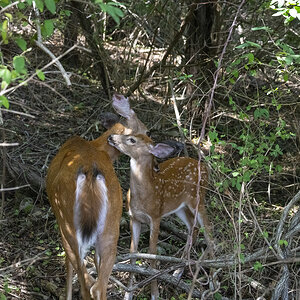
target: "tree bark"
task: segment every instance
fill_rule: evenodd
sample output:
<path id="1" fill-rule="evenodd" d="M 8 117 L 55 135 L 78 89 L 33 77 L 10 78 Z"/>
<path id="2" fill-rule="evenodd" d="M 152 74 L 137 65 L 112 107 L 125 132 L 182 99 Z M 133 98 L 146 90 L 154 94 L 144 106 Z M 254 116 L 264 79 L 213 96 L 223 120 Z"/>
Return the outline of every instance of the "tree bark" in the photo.
<path id="1" fill-rule="evenodd" d="M 185 70 L 188 75 L 193 75 L 194 84 L 188 86 L 188 95 L 192 94 L 196 86 L 198 86 L 202 80 L 203 76 L 208 79 L 208 82 L 212 82 L 213 77 L 212 75 L 215 70 L 215 66 L 213 62 L 212 57 L 217 53 L 218 49 L 220 22 L 219 7 L 216 0 L 209 2 L 201 0 L 197 0 L 192 17 L 189 19 L 189 23 L 187 27 L 186 38 L 185 56 L 186 66 Z"/>
<path id="2" fill-rule="evenodd" d="M 112 85 L 107 69 L 107 63 L 104 59 L 108 57 L 100 39 L 101 37 L 96 35 L 93 30 L 94 26 L 90 18 L 87 18 L 85 12 L 84 14 L 85 9 L 85 5 L 83 2 L 73 1 L 72 0 L 71 4 L 75 11 L 81 27 L 89 47 L 92 52 L 92 55 L 95 61 L 94 67 L 97 73 L 102 85 L 104 91 L 109 98 L 111 94 Z"/>

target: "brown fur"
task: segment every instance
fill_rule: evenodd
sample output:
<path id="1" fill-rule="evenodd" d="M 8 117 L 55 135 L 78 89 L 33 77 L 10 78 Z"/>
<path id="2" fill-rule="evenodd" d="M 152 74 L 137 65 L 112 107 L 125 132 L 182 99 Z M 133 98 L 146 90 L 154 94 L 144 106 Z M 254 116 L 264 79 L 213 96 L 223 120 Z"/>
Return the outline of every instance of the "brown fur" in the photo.
<path id="1" fill-rule="evenodd" d="M 102 242 L 111 248 L 108 254 L 103 252 L 101 263 L 103 267 L 99 266 L 99 269 L 106 268 L 107 276 L 102 279 L 100 292 L 102 299 L 106 299 L 106 289 L 108 277 L 111 271 L 114 262 L 116 251 L 116 246 L 119 234 L 119 225 L 122 209 L 122 195 L 120 186 L 112 165 L 112 162 L 107 152 L 111 153 L 115 157 L 118 152 L 113 150 L 105 152 L 101 149 L 107 149 L 109 146 L 105 143 L 101 144 L 102 137 L 92 142 L 89 142 L 79 137 L 73 137 L 64 144 L 50 165 L 47 177 L 47 191 L 52 208 L 57 220 L 62 236 L 63 244 L 66 251 L 66 259 L 70 261 L 73 267 L 78 274 L 81 285 L 81 292 L 84 299 L 90 299 L 90 295 L 89 290 L 93 281 L 88 274 L 79 257 L 78 248 L 74 224 L 74 207 L 76 184 L 76 179 L 81 169 L 86 176 L 86 182 L 82 192 L 79 197 L 80 205 L 80 222 L 83 234 L 87 238 L 90 234 L 96 230 L 99 211 L 101 208 L 101 200 L 95 187 L 95 177 L 93 176 L 95 165 L 105 178 L 108 190 L 109 208 L 107 219 L 110 219 L 109 226 L 105 227 L 101 243 Z M 120 128 L 119 125 L 115 128 L 118 133 Z M 113 127 L 110 132 L 114 132 Z"/>
<path id="2" fill-rule="evenodd" d="M 81 295 L 84 300 L 92 299 L 105 300 L 108 281 L 115 259 L 119 234 L 119 227 L 122 210 L 122 197 L 121 188 L 113 168 L 112 162 L 119 157 L 119 151 L 109 145 L 107 139 L 110 134 L 147 133 L 147 128 L 137 117 L 135 113 L 130 107 L 129 100 L 121 95 L 115 94 L 112 98 L 112 104 L 117 112 L 126 118 L 126 126 L 119 123 L 113 124 L 119 118 L 112 118 L 108 115 L 110 129 L 98 138 L 92 141 L 87 141 L 77 136 L 72 138 L 65 142 L 49 166 L 46 183 L 47 193 L 61 233 L 63 246 L 66 253 L 67 285 L 66 300 L 72 300 L 72 274 L 74 268 L 77 273 L 81 288 Z M 97 282 L 88 274 L 82 259 L 88 247 L 93 243 L 95 247 L 95 263 L 98 274 Z"/>

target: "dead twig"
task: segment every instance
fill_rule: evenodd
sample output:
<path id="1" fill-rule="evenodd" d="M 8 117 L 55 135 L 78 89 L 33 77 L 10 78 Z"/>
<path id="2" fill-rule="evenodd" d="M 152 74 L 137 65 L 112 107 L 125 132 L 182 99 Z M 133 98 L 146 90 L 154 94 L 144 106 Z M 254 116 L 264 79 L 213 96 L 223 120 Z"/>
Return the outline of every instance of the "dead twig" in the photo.
<path id="1" fill-rule="evenodd" d="M 36 20 L 37 32 L 37 39 L 35 42 L 35 44 L 47 54 L 51 57 L 52 60 L 56 60 L 55 64 L 56 64 L 66 82 L 67 86 L 70 86 L 71 84 L 69 76 L 60 62 L 52 52 L 43 44 L 42 39 L 40 23 L 40 16 L 38 8 L 36 6 L 35 1 L 33 1 L 33 5 L 35 14 L 37 18 Z"/>
<path id="2" fill-rule="evenodd" d="M 9 88 L 0 92 L 0 96 L 1 96 L 12 91 L 14 91 L 19 88 L 25 85 L 30 81 L 36 76 L 37 76 L 37 73 L 33 73 L 33 74 L 16 86 Z M 42 71 L 46 69 L 50 66 L 54 64 L 59 60 L 70 52 L 77 48 L 77 45 L 74 45 L 62 54 L 54 59 L 50 62 L 40 69 Z M 2 110 L 4 110 L 3 108 Z"/>
<path id="3" fill-rule="evenodd" d="M 26 187 L 30 187 L 30 185 L 28 184 L 20 186 L 17 187 L 7 188 L 2 188 L 1 187 L 0 192 L 4 192 L 18 190 Z"/>
<path id="4" fill-rule="evenodd" d="M 168 283 L 173 285 L 183 290 L 188 293 L 190 290 L 190 286 L 182 281 L 178 282 L 178 281 L 174 276 L 166 274 L 157 270 L 150 268 L 151 267 L 144 268 L 128 264 L 115 264 L 113 270 L 113 271 L 126 272 L 131 272 L 147 276 L 152 276 L 158 277 L 161 280 Z M 195 297 L 199 297 L 201 296 L 199 292 L 198 291 L 194 291 L 193 296 Z M 154 278 L 153 277 L 150 279 L 152 280 Z M 178 265 L 175 267 L 178 268 Z"/>
<path id="5" fill-rule="evenodd" d="M 191 249 L 192 243 L 192 238 L 194 229 L 197 223 L 197 213 L 200 201 L 200 191 L 201 173 L 200 168 L 202 156 L 201 145 L 205 135 L 206 127 L 208 120 L 210 116 L 215 91 L 217 86 L 218 80 L 219 75 L 221 70 L 223 59 L 226 52 L 227 47 L 231 39 L 233 32 L 233 30 L 236 25 L 237 18 L 245 1 L 243 0 L 240 4 L 238 8 L 231 26 L 228 34 L 227 39 L 222 50 L 218 63 L 218 67 L 214 75 L 214 81 L 213 86 L 210 92 L 209 102 L 205 110 L 203 122 L 199 139 L 198 146 L 198 153 L 199 159 L 198 166 L 198 173 L 197 196 L 197 205 L 195 217 L 193 226 L 188 239 L 189 245 L 189 249 Z M 193 282 L 192 287 L 197 279 L 200 268 L 201 267 L 197 266 L 196 271 L 193 277 Z M 192 296 L 192 288 L 188 296 L 188 300 L 191 300 Z M 201 257 L 197 263 L 201 264 L 202 258 Z"/>
<path id="6" fill-rule="evenodd" d="M 144 80 L 150 76 L 153 72 L 159 68 L 162 68 L 165 64 L 168 57 L 177 43 L 178 42 L 185 31 L 187 25 L 188 25 L 189 21 L 193 14 L 196 4 L 192 4 L 188 13 L 185 19 L 182 24 L 181 28 L 180 29 L 175 35 L 169 45 L 161 61 L 152 65 L 152 66 L 146 73 L 142 72 L 138 79 L 129 89 L 125 96 L 127 97 L 131 95 L 140 85 Z"/>
<path id="7" fill-rule="evenodd" d="M 20 115 L 27 117 L 33 118 L 33 119 L 36 117 L 30 114 L 25 113 L 17 111 L 14 110 L 1 108 L 1 112 L 2 111 L 15 114 Z"/>
<path id="8" fill-rule="evenodd" d="M 285 208 L 282 214 L 282 216 L 277 226 L 274 244 L 274 248 L 275 248 L 277 252 L 278 258 L 282 260 L 286 259 L 288 254 L 290 250 L 289 248 L 291 243 L 291 235 L 288 239 L 284 233 L 284 225 L 291 209 L 300 199 L 300 190 L 292 199 Z M 289 279 L 290 277 L 288 265 L 284 264 L 281 272 L 280 277 L 274 289 L 271 300 L 288 299 L 289 285 Z M 294 230 L 296 228 L 300 229 L 300 228 L 293 219 L 293 221 L 291 224 L 291 230 Z M 280 245 L 280 240 L 284 239 L 282 240 L 289 239 L 288 245 Z M 295 219 L 298 220 L 298 212 Z"/>
<path id="9" fill-rule="evenodd" d="M 2 142 L 4 143 L 0 143 L 0 147 L 8 147 L 19 146 L 19 143 L 10 143 Z"/>

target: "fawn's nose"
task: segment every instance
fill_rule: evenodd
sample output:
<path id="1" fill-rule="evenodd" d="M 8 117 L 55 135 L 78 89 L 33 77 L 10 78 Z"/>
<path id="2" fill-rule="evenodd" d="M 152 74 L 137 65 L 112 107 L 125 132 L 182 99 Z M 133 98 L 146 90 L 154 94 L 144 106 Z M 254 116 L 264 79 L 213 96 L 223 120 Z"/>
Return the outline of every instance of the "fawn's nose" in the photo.
<path id="1" fill-rule="evenodd" d="M 112 135 L 109 135 L 108 139 L 107 139 L 110 144 L 114 144 L 114 141 Z"/>

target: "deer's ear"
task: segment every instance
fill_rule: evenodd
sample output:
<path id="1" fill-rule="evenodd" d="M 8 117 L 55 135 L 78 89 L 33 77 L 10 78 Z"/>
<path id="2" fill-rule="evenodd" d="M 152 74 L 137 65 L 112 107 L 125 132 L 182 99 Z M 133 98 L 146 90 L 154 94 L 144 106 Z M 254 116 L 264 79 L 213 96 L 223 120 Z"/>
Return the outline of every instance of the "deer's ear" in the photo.
<path id="1" fill-rule="evenodd" d="M 130 107 L 129 99 L 124 96 L 119 94 L 114 94 L 112 98 L 112 105 L 117 113 L 127 119 L 131 117 L 134 113 L 134 112 Z"/>
<path id="2" fill-rule="evenodd" d="M 155 145 L 156 146 L 150 145 L 150 153 L 159 158 L 166 158 L 172 154 L 174 150 L 174 148 L 165 144 L 161 143 L 159 143 Z"/>
<path id="3" fill-rule="evenodd" d="M 116 114 L 108 112 L 107 112 L 100 114 L 100 122 L 103 127 L 107 129 L 111 128 L 114 125 L 119 122 L 120 118 Z"/>

